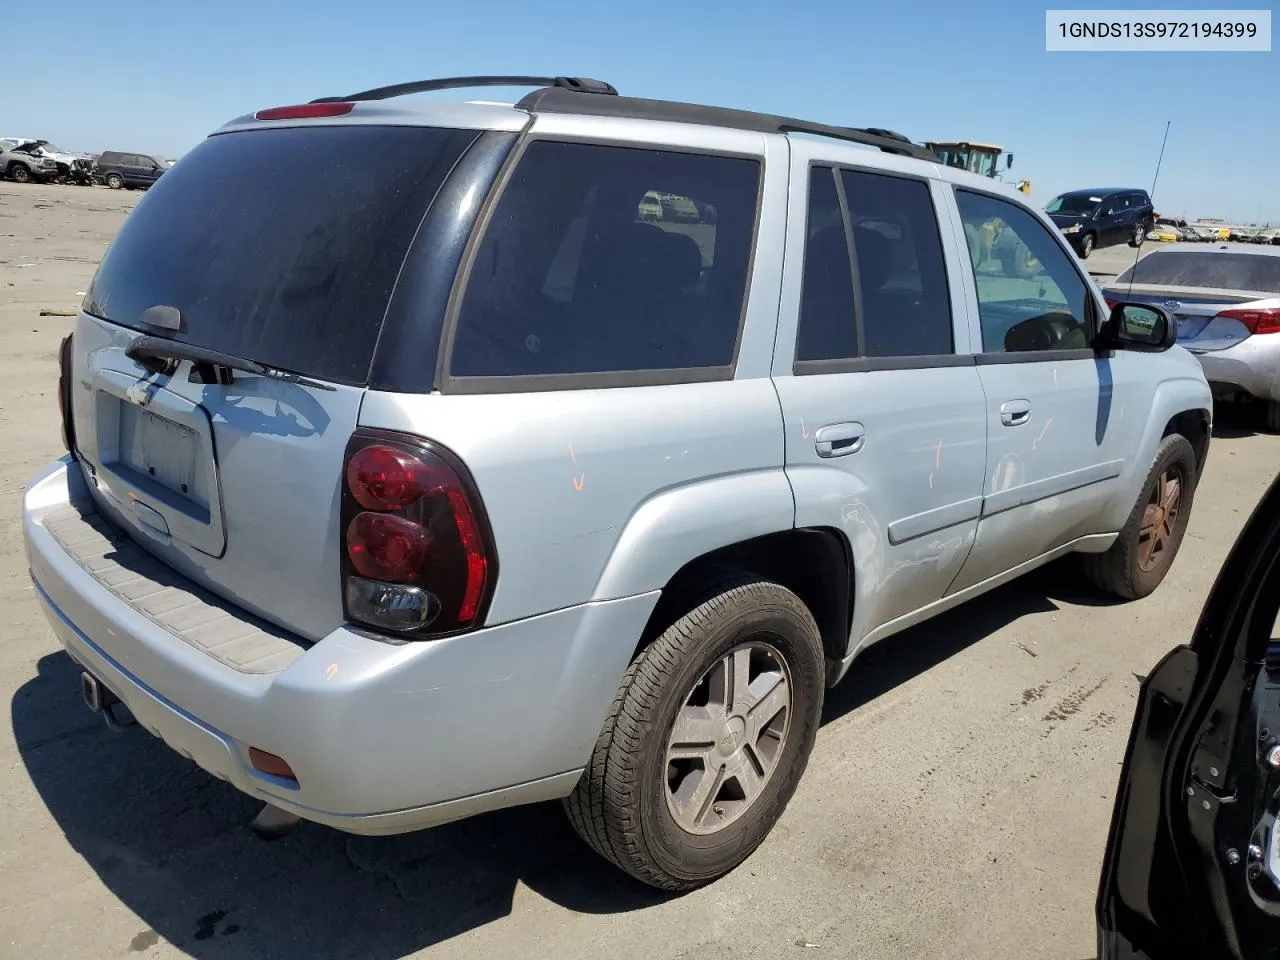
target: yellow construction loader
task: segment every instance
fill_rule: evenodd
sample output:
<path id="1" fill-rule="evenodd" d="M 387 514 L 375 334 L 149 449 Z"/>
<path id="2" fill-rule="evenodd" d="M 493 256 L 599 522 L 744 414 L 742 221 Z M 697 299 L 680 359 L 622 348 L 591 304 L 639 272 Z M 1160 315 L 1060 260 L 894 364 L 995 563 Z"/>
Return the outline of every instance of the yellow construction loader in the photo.
<path id="1" fill-rule="evenodd" d="M 937 141 L 925 142 L 925 146 L 936 154 L 943 165 L 967 170 L 979 175 L 1004 180 L 1004 174 L 1012 167 L 1013 153 L 1004 154 L 1004 167 L 1001 169 L 1001 156 L 1004 151 L 1002 146 L 975 142 L 949 141 Z M 1029 194 L 1031 189 L 1031 180 L 1018 180 L 1015 187 L 1024 194 Z"/>

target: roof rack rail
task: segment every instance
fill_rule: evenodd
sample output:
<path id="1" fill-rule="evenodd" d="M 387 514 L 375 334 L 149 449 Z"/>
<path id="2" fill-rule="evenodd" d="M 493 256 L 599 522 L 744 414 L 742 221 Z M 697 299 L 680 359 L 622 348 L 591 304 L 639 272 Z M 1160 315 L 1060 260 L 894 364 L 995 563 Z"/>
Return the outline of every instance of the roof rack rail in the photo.
<path id="1" fill-rule="evenodd" d="M 581 94 L 617 96 L 617 90 L 609 83 L 589 78 L 575 77 L 495 76 L 468 76 L 414 81 L 376 88 L 345 96 L 324 97 L 315 99 L 310 103 L 324 103 L 379 100 L 431 91 L 475 87 L 535 87 L 554 88 Z"/>
<path id="2" fill-rule="evenodd" d="M 933 152 L 896 132 L 880 128 L 857 128 L 828 125 L 799 119 L 728 108 L 714 107 L 678 102 L 615 96 L 607 97 L 585 97 L 566 87 L 546 86 L 527 94 L 516 106 L 531 112 L 576 113 L 588 115 L 702 124 L 766 133 L 803 133 L 843 140 L 877 148 L 881 151 L 936 163 L 939 159 Z"/>

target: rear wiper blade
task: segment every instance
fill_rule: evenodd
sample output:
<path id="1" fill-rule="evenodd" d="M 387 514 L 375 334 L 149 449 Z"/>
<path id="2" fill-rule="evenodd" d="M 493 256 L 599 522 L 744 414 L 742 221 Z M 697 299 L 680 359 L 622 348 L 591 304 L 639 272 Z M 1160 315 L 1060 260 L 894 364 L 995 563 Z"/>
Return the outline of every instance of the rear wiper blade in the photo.
<path id="1" fill-rule="evenodd" d="M 267 378 L 328 391 L 337 390 L 333 385 L 306 378 L 298 374 L 252 360 L 231 355 L 200 346 L 152 336 L 141 336 L 134 340 L 125 351 L 126 355 L 153 373 L 172 374 L 178 361 L 187 360 L 193 363 L 192 378 L 197 383 L 196 374 L 208 375 L 202 381 L 208 383 L 229 382 L 217 376 L 217 368 L 228 371 L 235 370 L 254 374 Z"/>

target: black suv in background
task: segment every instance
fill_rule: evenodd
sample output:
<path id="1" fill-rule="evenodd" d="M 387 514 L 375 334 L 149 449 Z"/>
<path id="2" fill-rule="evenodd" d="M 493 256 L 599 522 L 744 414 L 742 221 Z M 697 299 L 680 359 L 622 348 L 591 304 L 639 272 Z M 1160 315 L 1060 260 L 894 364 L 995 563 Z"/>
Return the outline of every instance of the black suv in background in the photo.
<path id="1" fill-rule="evenodd" d="M 1056 196 L 1044 210 L 1070 242 L 1081 259 L 1086 259 L 1093 249 L 1128 242 L 1131 247 L 1139 247 L 1152 228 L 1157 216 L 1147 191 L 1131 188 L 1109 188 L 1072 191 Z"/>
<path id="2" fill-rule="evenodd" d="M 114 151 L 106 151 L 98 158 L 95 175 L 97 179 L 113 189 L 141 187 L 146 188 L 153 184 L 168 168 L 169 164 L 164 160 L 149 155 Z"/>

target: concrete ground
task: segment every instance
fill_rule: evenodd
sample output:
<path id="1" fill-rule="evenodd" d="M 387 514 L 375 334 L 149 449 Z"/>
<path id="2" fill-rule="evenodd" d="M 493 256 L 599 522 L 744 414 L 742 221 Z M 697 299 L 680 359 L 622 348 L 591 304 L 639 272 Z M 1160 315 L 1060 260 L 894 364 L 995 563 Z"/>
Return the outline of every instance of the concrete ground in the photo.
<path id="1" fill-rule="evenodd" d="M 255 805 L 143 734 L 112 735 L 80 705 L 73 667 L 46 626 L 27 576 L 19 525 L 23 484 L 59 451 L 55 352 L 103 249 L 138 195 L 91 188 L 0 185 L 0 695 L 9 705 L 11 722 L 0 731 L 0 956 L 19 958 L 235 957 L 283 960 L 339 957 L 522 960 L 833 957 L 951 960 L 1083 960 L 1094 955 L 1093 901 L 1112 799 L 1139 679 L 1169 647 L 1187 639 L 1212 579 L 1250 510 L 1280 466 L 1280 437 L 1254 434 L 1251 418 L 1223 413 L 1182 553 L 1162 589 L 1138 604 L 1108 604 L 1087 593 L 1063 566 L 1048 569 L 875 648 L 830 697 L 814 756 L 793 803 L 762 849 L 732 876 L 694 895 L 667 899 L 615 873 L 577 842 L 555 804 L 511 811 L 406 837 L 361 840 L 309 825 L 270 845 L 245 830 Z"/>

